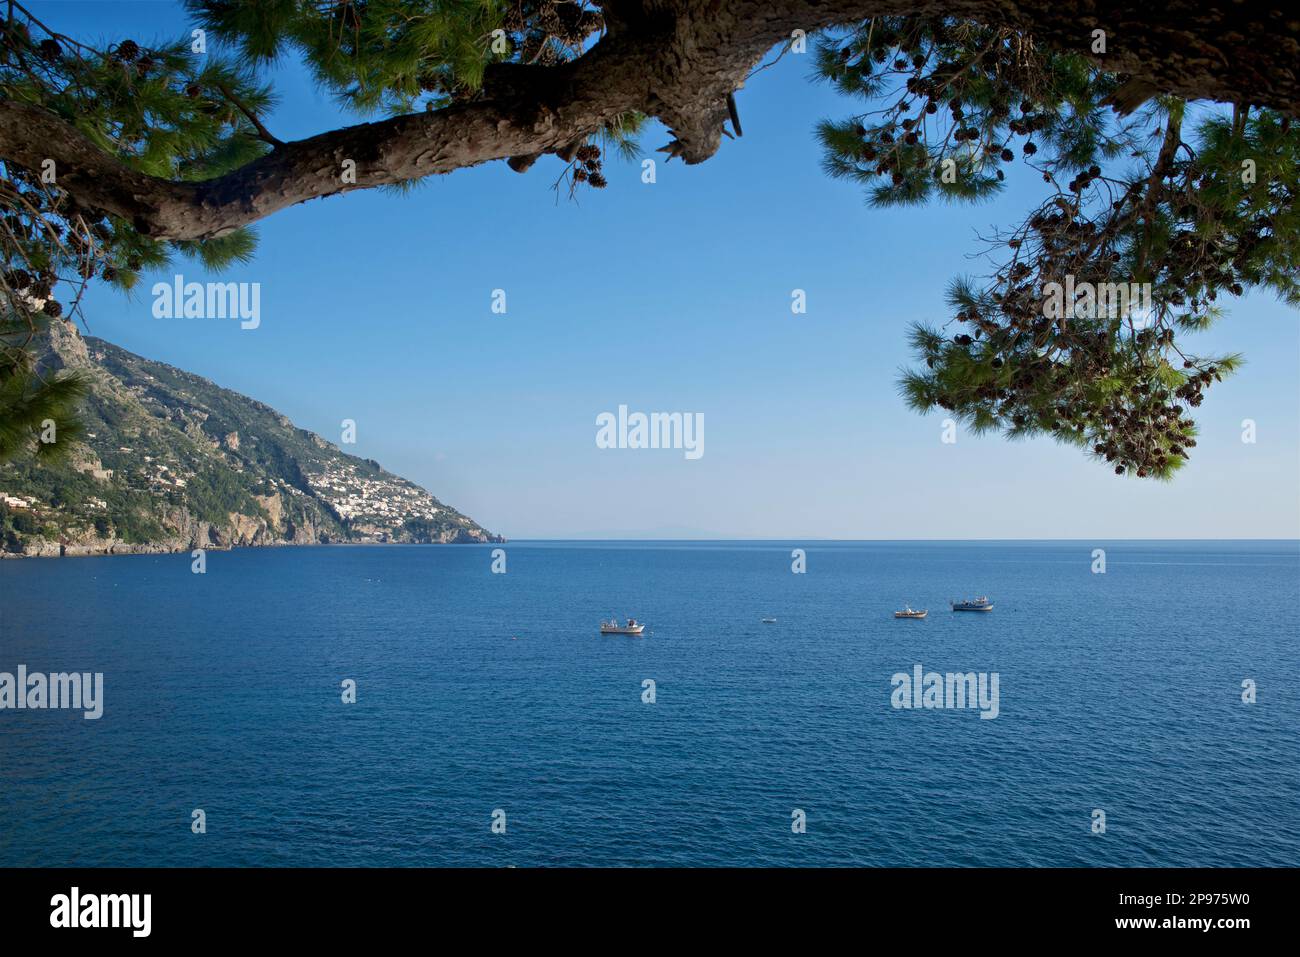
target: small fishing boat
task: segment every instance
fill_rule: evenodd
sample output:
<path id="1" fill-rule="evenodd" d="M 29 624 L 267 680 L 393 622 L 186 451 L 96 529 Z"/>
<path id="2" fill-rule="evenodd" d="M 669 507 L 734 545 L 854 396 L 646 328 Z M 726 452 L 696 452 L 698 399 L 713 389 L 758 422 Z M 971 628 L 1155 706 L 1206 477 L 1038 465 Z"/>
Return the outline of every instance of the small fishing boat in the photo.
<path id="1" fill-rule="evenodd" d="M 769 617 L 770 618 L 765 618 L 761 619 L 761 623 L 776 623 L 778 619 Z"/>
<path id="2" fill-rule="evenodd" d="M 993 610 L 993 605 L 990 600 L 986 597 L 981 596 L 972 600 L 968 600 L 956 602 L 949 602 L 953 611 L 968 611 L 985 612 Z"/>
<path id="3" fill-rule="evenodd" d="M 904 610 L 894 612 L 895 619 L 924 619 L 928 613 L 928 610 L 912 610 L 909 604 Z"/>
<path id="4" fill-rule="evenodd" d="M 615 634 L 638 635 L 642 634 L 646 626 L 635 619 L 628 618 L 625 625 L 620 625 L 616 619 L 600 622 L 600 634 Z"/>

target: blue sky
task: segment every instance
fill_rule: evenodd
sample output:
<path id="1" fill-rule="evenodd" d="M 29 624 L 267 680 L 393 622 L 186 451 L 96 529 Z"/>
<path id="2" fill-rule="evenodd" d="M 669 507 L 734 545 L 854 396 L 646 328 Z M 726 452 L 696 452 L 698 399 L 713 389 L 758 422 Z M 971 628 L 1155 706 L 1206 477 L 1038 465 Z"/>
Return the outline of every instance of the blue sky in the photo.
<path id="1" fill-rule="evenodd" d="M 103 288 L 88 296 L 90 332 L 270 404 L 300 425 L 338 443 L 343 418 L 357 421 L 355 452 L 425 486 L 490 529 L 510 537 L 988 538 L 1296 537 L 1300 532 L 1300 335 L 1296 312 L 1259 293 L 1231 303 L 1229 319 L 1198 343 L 1201 352 L 1242 351 L 1245 370 L 1209 391 L 1197 418 L 1203 432 L 1191 463 L 1171 485 L 1119 478 L 1074 450 L 1044 439 L 1018 443 L 961 433 L 954 445 L 940 442 L 942 416 L 908 412 L 896 393 L 897 370 L 910 362 L 904 334 L 911 321 L 943 322 L 943 288 L 954 274 L 981 272 L 976 234 L 1017 219 L 1038 194 L 1033 171 L 1012 172 L 1005 196 L 983 206 L 871 210 L 855 186 L 824 177 L 812 129 L 818 118 L 846 115 L 854 106 L 808 80 L 810 57 L 786 56 L 737 95 L 746 135 L 700 167 L 659 163 L 656 184 L 642 184 L 639 165 L 606 159 L 607 190 L 584 192 L 576 206 L 550 190 L 561 162 L 547 157 L 522 176 L 497 163 L 431 180 L 409 196 L 362 192 L 297 206 L 260 223 L 257 260 L 210 277 L 191 263 L 145 281 L 131 298 Z M 84 37 L 145 41 L 187 35 L 191 25 L 179 3 L 35 3 L 33 11 L 58 29 Z M 232 322 L 152 318 L 149 286 L 177 271 L 188 279 L 261 282 L 262 325 L 246 332 Z M 680 451 L 597 449 L 595 417 L 622 404 L 634 410 L 703 412 L 706 454 L 691 462 Z M 280 139 L 301 138 L 351 121 L 291 62 L 275 73 L 281 102 L 267 124 Z M 807 315 L 790 313 L 791 290 L 807 290 Z M 668 137 L 657 127 L 641 141 L 649 157 Z M 504 288 L 509 311 L 494 316 L 490 296 Z M 1241 442 L 1241 421 L 1257 422 L 1257 443 Z"/>

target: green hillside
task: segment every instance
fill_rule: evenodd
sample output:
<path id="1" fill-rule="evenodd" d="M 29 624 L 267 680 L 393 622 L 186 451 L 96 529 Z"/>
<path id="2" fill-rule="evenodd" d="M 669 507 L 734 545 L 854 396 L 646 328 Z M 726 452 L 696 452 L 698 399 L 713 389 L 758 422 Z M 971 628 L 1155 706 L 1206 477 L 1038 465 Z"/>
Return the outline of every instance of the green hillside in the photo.
<path id="1" fill-rule="evenodd" d="M 299 428 L 270 407 L 168 365 L 139 357 L 100 339 L 80 336 L 71 324 L 58 321 L 52 329 L 42 367 L 81 369 L 92 381 L 83 412 L 86 431 L 65 461 L 53 466 L 27 459 L 0 465 L 0 555 L 43 555 L 178 551 L 199 547 L 346 542 L 482 542 L 500 540 L 411 482 L 385 471 L 375 462 L 344 453 L 315 434 Z"/>

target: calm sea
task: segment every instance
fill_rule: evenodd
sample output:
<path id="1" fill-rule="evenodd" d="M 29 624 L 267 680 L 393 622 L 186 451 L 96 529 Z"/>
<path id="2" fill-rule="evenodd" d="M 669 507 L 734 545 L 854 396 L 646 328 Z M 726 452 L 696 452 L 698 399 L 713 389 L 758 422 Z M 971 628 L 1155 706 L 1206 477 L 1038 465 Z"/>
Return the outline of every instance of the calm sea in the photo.
<path id="1" fill-rule="evenodd" d="M 491 546 L 289 548 L 208 553 L 206 574 L 192 574 L 189 555 L 0 561 L 0 670 L 104 672 L 104 717 L 93 722 L 72 711 L 0 710 L 0 865 L 1294 865 L 1300 862 L 1300 544 L 1294 542 L 884 543 L 509 543 L 504 574 L 493 574 Z M 894 709 L 891 677 L 920 665 L 925 671 L 998 673 L 998 717 L 988 721 L 976 709 Z M 599 620 L 632 615 L 651 625 L 642 638 L 599 636 Z M 952 614 L 946 599 L 983 594 L 997 603 L 991 614 Z M 893 609 L 929 608 L 926 621 L 894 621 Z M 791 573 L 794 547 L 806 548 L 806 574 Z M 191 833 L 193 810 L 205 811 L 206 834 Z M 344 680 L 356 681 L 356 703 L 341 702 Z M 1094 548 L 1105 548 L 1106 573 L 1094 574 Z M 1257 687 L 1255 704 L 1241 700 L 1247 678 Z M 1105 833 L 1093 834 L 1094 810 L 1105 812 Z M 806 815 L 806 833 L 791 830 L 796 810 Z M 505 834 L 491 830 L 496 811 L 504 812 Z"/>

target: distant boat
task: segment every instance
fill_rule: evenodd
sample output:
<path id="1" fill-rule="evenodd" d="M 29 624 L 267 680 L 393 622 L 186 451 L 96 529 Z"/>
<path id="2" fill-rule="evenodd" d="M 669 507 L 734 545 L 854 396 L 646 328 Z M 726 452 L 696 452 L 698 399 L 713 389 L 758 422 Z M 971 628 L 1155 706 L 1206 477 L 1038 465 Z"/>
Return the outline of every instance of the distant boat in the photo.
<path id="1" fill-rule="evenodd" d="M 600 622 L 600 633 L 605 634 L 617 634 L 638 635 L 642 634 L 646 626 L 635 619 L 628 618 L 625 625 L 620 625 L 616 619 Z"/>
<path id="2" fill-rule="evenodd" d="M 894 613 L 895 619 L 924 619 L 928 613 L 928 610 L 912 610 L 908 604 L 905 609 Z"/>
<path id="3" fill-rule="evenodd" d="M 761 619 L 762 623 L 777 623 L 777 618 L 765 618 Z"/>
<path id="4" fill-rule="evenodd" d="M 985 612 L 993 610 L 993 605 L 988 598 L 983 596 L 970 600 L 955 602 L 949 602 L 953 611 L 970 611 Z"/>

